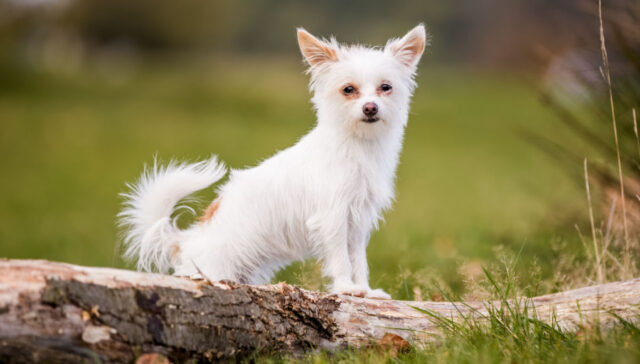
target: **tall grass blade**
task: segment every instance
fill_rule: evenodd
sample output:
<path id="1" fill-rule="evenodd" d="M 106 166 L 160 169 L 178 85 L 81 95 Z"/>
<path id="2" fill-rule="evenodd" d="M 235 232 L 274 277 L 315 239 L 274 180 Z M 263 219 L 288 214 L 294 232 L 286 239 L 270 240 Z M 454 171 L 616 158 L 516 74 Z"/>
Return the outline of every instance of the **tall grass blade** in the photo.
<path id="1" fill-rule="evenodd" d="M 622 208 L 623 224 L 625 245 L 624 249 L 623 264 L 625 268 L 624 275 L 628 278 L 631 272 L 630 242 L 627 224 L 627 216 L 623 176 L 617 128 L 613 95 L 608 57 L 606 48 L 602 12 L 602 0 L 598 0 L 598 6 L 599 28 L 601 49 L 603 65 L 604 69 L 603 74 L 608 87 L 609 95 L 609 100 L 611 112 L 611 116 L 615 142 L 620 186 L 620 191 Z"/>

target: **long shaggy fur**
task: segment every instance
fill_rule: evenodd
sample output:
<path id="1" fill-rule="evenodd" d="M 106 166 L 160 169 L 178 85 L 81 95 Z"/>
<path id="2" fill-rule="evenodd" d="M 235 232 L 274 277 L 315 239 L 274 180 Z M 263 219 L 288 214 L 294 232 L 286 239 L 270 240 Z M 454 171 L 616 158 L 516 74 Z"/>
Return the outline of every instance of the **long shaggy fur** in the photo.
<path id="1" fill-rule="evenodd" d="M 126 194 L 125 210 L 119 215 L 125 228 L 126 257 L 137 259 L 138 269 L 166 272 L 172 269 L 175 275 L 204 275 L 210 280 L 226 279 L 255 284 L 268 282 L 275 271 L 295 260 L 315 257 L 322 261 L 323 273 L 332 279 L 331 292 L 389 298 L 385 292 L 369 288 L 366 252 L 369 236 L 394 200 L 394 182 L 412 95 L 416 68 L 425 46 L 426 38 L 424 27 L 420 25 L 401 38 L 389 41 L 384 48 L 339 45 L 334 39 L 327 41 L 319 40 L 302 29 L 298 29 L 298 41 L 311 75 L 310 88 L 317 117 L 317 125 L 293 146 L 278 153 L 252 168 L 231 171 L 228 182 L 218 188 L 218 197 L 203 220 L 183 230 L 178 229 L 173 216 L 181 199 L 220 180 L 225 174 L 225 167 L 214 157 L 207 161 L 194 164 L 171 163 L 164 167 L 154 164 Z M 364 105 L 376 105 L 375 119 L 366 115 Z M 344 91 L 347 84 L 354 89 L 353 93 Z"/>
<path id="2" fill-rule="evenodd" d="M 189 209 L 189 206 L 176 206 L 179 202 L 195 192 L 203 189 L 213 184 L 225 176 L 226 170 L 225 165 L 217 161 L 217 157 L 213 156 L 208 160 L 193 164 L 181 163 L 173 161 L 163 167 L 155 160 L 153 166 L 147 169 L 134 185 L 128 185 L 130 192 L 121 194 L 125 199 L 125 208 L 118 215 L 120 224 L 126 232 L 123 239 L 126 246 L 125 257 L 132 260 L 137 260 L 137 270 L 148 271 L 157 270 L 164 273 L 168 272 L 172 265 L 172 256 L 179 251 L 179 244 L 181 233 L 176 224 L 174 213 L 182 207 Z"/>

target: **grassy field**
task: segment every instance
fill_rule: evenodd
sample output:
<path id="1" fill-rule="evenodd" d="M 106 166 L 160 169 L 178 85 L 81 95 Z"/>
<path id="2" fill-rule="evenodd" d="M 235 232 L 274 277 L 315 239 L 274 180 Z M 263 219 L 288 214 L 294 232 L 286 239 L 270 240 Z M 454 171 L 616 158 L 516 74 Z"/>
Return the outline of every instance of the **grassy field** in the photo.
<path id="1" fill-rule="evenodd" d="M 230 60 L 210 63 L 146 65 L 131 69 L 95 67 L 72 74 L 25 73 L 5 74 L 0 93 L 0 157 L 2 199 L 0 206 L 0 255 L 15 258 L 43 258 L 89 265 L 126 266 L 119 256 L 115 216 L 121 204 L 118 194 L 125 190 L 125 182 L 134 181 L 155 153 L 162 159 L 174 158 L 196 160 L 215 152 L 234 169 L 249 166 L 290 145 L 312 127 L 314 119 L 301 63 L 277 61 L 262 62 Z M 416 271 L 440 276 L 455 289 L 461 290 L 460 266 L 466 263 L 470 271 L 495 259 L 494 248 L 499 245 L 512 252 L 523 248 L 523 266 L 538 258 L 544 273 L 549 275 L 552 262 L 551 239 L 575 239 L 575 232 L 557 231 L 561 224 L 580 222 L 575 215 L 585 211 L 581 189 L 552 161 L 517 134 L 519 127 L 542 133 L 556 133 L 552 115 L 538 103 L 534 89 L 523 80 L 466 70 L 424 66 L 419 78 L 397 182 L 397 202 L 368 248 L 373 284 L 392 291 L 399 299 L 412 296 L 406 279 Z M 277 277 L 316 287 L 318 282 L 304 282 L 298 274 L 314 265 L 295 266 Z M 214 197 L 210 190 L 202 194 L 205 200 Z"/>
<path id="2" fill-rule="evenodd" d="M 116 220 L 126 182 L 133 182 L 156 153 L 160 159 L 197 160 L 216 153 L 233 168 L 247 167 L 292 144 L 314 125 L 302 65 L 292 60 L 250 61 L 234 59 L 211 62 L 143 64 L 112 68 L 97 65 L 76 72 L 59 74 L 21 70 L 0 71 L 0 190 L 0 256 L 12 258 L 41 258 L 87 265 L 132 267 L 120 258 Z M 396 299 L 415 299 L 417 286 L 424 299 L 443 299 L 441 288 L 459 297 L 479 295 L 468 281 L 482 278 L 482 267 L 494 267 L 518 254 L 514 276 L 502 277 L 520 287 L 536 287 L 539 294 L 556 288 L 554 274 L 562 257 L 558 245 L 571 255 L 584 256 L 574 224 L 587 231 L 585 197 L 581 181 L 573 179 L 568 172 L 581 172 L 581 164 L 568 171 L 520 137 L 522 129 L 545 135 L 561 136 L 569 132 L 559 126 L 551 112 L 539 104 L 534 86 L 527 79 L 450 67 L 446 68 L 425 64 L 421 70 L 397 180 L 397 202 L 368 248 L 372 285 L 390 291 Z M 630 326 L 602 336 L 597 330 L 569 335 L 535 325 L 513 330 L 523 317 L 511 317 L 503 327 L 460 327 L 447 331 L 440 345 L 429 345 L 398 356 L 380 349 L 345 351 L 336 354 L 316 353 L 303 359 L 309 362 L 469 362 L 588 361 L 632 362 L 639 357 L 639 329 Z M 294 264 L 275 278 L 315 289 L 323 286 L 314 263 Z M 260 357 L 261 361 L 296 361 L 301 358 Z M 202 208 L 213 196 L 212 190 L 202 192 Z"/>

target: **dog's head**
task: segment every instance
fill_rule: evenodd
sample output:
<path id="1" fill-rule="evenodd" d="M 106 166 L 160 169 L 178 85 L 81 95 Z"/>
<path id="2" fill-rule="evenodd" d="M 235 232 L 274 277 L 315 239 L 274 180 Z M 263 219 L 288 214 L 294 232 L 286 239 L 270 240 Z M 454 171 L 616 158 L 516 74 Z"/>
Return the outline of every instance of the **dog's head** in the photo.
<path id="1" fill-rule="evenodd" d="M 311 78 L 310 88 L 313 94 L 312 100 L 317 111 L 319 122 L 341 130 L 353 136 L 365 138 L 374 138 L 390 130 L 402 128 L 406 125 L 410 99 L 415 87 L 414 77 L 417 65 L 425 48 L 426 34 L 424 26 L 420 24 L 410 31 L 403 38 L 389 40 L 384 48 L 369 48 L 361 46 L 346 46 L 338 44 L 336 40 L 320 40 L 301 28 L 298 29 L 298 42 L 302 53 L 308 65 Z"/>

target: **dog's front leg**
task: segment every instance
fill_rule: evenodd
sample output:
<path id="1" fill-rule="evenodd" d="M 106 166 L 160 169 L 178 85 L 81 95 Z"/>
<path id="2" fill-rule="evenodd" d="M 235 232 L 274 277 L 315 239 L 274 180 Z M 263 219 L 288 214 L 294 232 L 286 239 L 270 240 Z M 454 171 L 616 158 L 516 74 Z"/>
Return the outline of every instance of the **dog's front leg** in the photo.
<path id="1" fill-rule="evenodd" d="M 307 222 L 312 240 L 314 243 L 314 248 L 322 261 L 323 273 L 332 279 L 332 283 L 329 290 L 333 293 L 345 294 L 363 297 L 369 292 L 368 286 L 355 284 L 352 279 L 353 275 L 352 264 L 349 256 L 348 241 L 348 225 L 345 219 L 338 217 L 341 215 L 333 213 L 318 214 L 312 218 Z"/>
<path id="2" fill-rule="evenodd" d="M 366 247 L 367 247 L 370 235 L 368 231 L 364 229 L 359 229 L 355 227 L 351 227 L 349 234 L 349 255 L 352 267 L 352 278 L 354 283 L 369 288 L 369 284 L 368 280 L 369 272 L 366 254 Z"/>
<path id="3" fill-rule="evenodd" d="M 366 296 L 371 298 L 388 299 L 392 297 L 381 289 L 371 289 L 369 285 L 369 272 L 366 253 L 366 249 L 370 238 L 370 233 L 369 229 L 358 229 L 354 227 L 350 232 L 349 247 L 350 258 L 352 265 L 352 274 L 353 280 L 356 285 L 367 287 L 367 292 Z"/>

